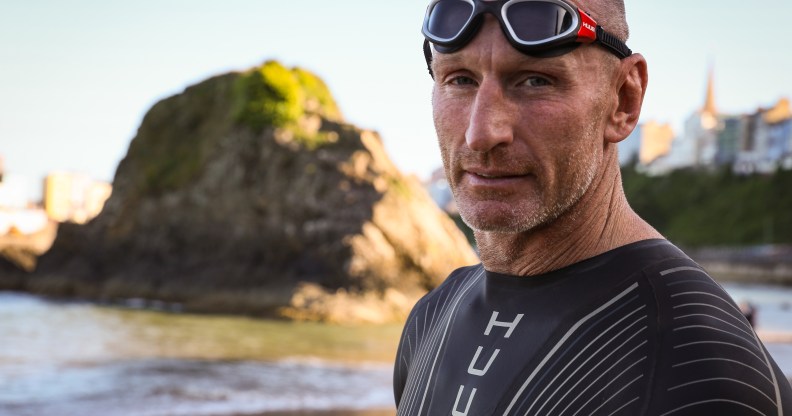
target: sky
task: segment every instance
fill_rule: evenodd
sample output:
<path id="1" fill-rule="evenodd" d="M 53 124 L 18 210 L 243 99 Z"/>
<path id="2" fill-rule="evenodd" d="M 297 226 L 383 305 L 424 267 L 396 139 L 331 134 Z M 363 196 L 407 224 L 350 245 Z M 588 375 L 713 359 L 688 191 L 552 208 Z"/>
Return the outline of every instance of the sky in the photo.
<path id="1" fill-rule="evenodd" d="M 425 69 L 420 30 L 427 0 L 222 0 L 147 0 L 125 1 L 97 0 L 26 0 L 0 3 L 0 155 L 4 158 L 7 177 L 22 178 L 40 194 L 41 180 L 50 171 L 80 172 L 100 180 L 111 181 L 145 113 L 153 104 L 211 76 L 232 71 L 242 71 L 271 59 L 314 71 L 327 83 L 349 123 L 379 132 L 391 157 L 402 171 L 425 177 L 441 165 L 431 114 L 431 80 Z M 631 32 L 629 47 L 646 57 L 651 75 L 641 120 L 671 123 L 679 134 L 684 119 L 703 104 L 708 70 L 713 69 L 717 108 L 726 113 L 749 113 L 792 95 L 792 58 L 788 18 L 792 13 L 792 0 L 752 2 L 732 0 L 625 0 Z"/>

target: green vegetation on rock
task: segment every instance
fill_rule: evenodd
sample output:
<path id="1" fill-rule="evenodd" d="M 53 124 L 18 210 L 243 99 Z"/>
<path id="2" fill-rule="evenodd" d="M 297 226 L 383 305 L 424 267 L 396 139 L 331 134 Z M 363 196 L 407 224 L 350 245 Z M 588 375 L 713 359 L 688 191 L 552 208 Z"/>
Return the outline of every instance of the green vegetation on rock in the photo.
<path id="1" fill-rule="evenodd" d="M 626 168 L 622 173 L 624 186 L 629 202 L 636 212 L 673 242 L 687 247 L 710 246 L 737 246 L 761 244 L 788 244 L 792 242 L 792 171 L 781 171 L 773 175 L 736 176 L 729 171 L 711 173 L 683 170 L 676 171 L 666 176 L 650 177 Z"/>
<path id="2" fill-rule="evenodd" d="M 141 194 L 158 194 L 179 188 L 196 179 L 202 172 L 211 149 L 236 125 L 245 126 L 258 133 L 268 128 L 280 130 L 279 137 L 285 141 L 310 150 L 339 141 L 339 133 L 323 128 L 326 121 L 338 122 L 342 120 L 341 112 L 324 82 L 314 74 L 301 68 L 288 69 L 276 61 L 269 61 L 246 72 L 221 75 L 187 88 L 184 93 L 160 101 L 147 114 L 135 140 L 131 144 L 129 152 L 136 165 L 135 184 Z"/>
<path id="3" fill-rule="evenodd" d="M 323 117 L 330 120 L 339 121 L 343 118 L 341 112 L 327 86 L 321 79 L 314 74 L 304 69 L 298 67 L 291 70 L 304 91 L 305 102 L 305 106 L 308 111 L 314 111 L 318 113 Z"/>
<path id="4" fill-rule="evenodd" d="M 303 105 L 304 99 L 304 92 L 295 74 L 276 61 L 268 61 L 263 65 L 248 72 L 239 77 L 237 87 L 237 99 L 240 100 L 238 111 L 238 120 L 259 131 L 268 126 L 283 126 L 297 121 L 304 113 Z"/>
<path id="5" fill-rule="evenodd" d="M 337 121 L 342 119 L 341 113 L 326 84 L 314 74 L 301 68 L 288 69 L 276 61 L 269 61 L 261 66 L 242 74 L 238 79 L 235 87 L 236 113 L 236 120 L 259 132 L 267 127 L 288 129 L 294 141 L 309 148 L 315 148 L 320 145 L 333 142 L 333 136 L 319 131 L 317 127 L 306 129 L 304 120 L 311 116 L 318 116 L 324 119 Z"/>

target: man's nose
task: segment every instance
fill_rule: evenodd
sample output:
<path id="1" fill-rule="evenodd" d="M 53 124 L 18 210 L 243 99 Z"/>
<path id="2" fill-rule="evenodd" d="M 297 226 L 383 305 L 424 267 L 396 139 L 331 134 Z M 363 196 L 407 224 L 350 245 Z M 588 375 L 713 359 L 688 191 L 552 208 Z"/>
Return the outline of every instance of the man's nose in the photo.
<path id="1" fill-rule="evenodd" d="M 502 86 L 496 81 L 485 80 L 480 84 L 470 112 L 468 125 L 465 136 L 468 147 L 472 150 L 479 152 L 486 152 L 500 145 L 512 143 L 513 138 L 513 130 L 512 123 L 517 122 L 514 117 L 518 116 L 510 112 L 510 106 Z"/>

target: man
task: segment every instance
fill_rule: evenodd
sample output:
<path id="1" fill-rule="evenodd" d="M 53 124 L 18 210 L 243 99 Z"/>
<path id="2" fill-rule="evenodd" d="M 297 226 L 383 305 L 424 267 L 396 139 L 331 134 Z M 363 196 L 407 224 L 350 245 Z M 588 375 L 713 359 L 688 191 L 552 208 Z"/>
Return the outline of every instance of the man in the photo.
<path id="1" fill-rule="evenodd" d="M 732 300 L 704 271 L 632 211 L 621 188 L 616 145 L 630 134 L 638 120 L 647 83 L 647 61 L 626 47 L 627 29 L 622 0 L 581 0 L 577 5 L 564 0 L 431 0 L 424 23 L 425 52 L 434 80 L 433 109 L 445 170 L 463 219 L 474 231 L 483 264 L 459 269 L 416 305 L 405 326 L 395 366 L 394 386 L 399 415 L 775 415 L 792 414 L 791 387 Z"/>

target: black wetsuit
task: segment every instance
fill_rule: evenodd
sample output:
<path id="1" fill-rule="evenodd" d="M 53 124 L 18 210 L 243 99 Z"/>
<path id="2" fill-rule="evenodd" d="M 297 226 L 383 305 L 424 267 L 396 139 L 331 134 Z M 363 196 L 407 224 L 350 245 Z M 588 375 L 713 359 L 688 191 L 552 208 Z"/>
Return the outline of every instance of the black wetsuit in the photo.
<path id="1" fill-rule="evenodd" d="M 508 276 L 485 271 L 480 265 L 459 269 L 415 306 L 404 328 L 395 366 L 394 387 L 399 416 L 580 415 L 632 415 L 792 415 L 792 388 L 733 301 L 698 265 L 666 240 L 649 240 L 631 244 L 545 275 L 529 277 Z"/>

